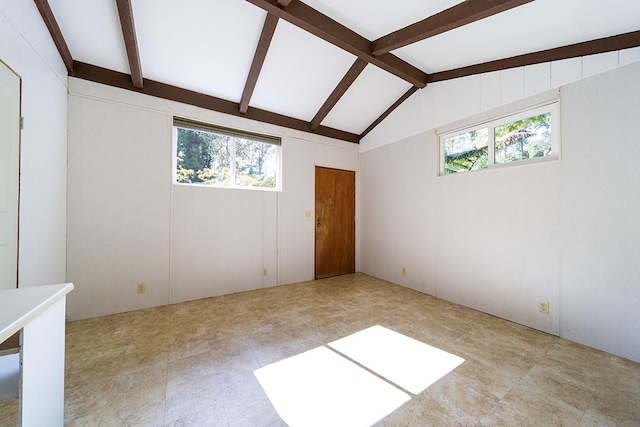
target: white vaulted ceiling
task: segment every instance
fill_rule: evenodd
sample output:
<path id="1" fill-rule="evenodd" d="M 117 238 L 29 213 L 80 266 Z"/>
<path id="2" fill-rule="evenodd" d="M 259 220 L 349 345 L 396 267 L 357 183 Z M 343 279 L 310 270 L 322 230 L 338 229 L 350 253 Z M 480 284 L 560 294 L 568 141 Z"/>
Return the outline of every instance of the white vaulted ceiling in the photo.
<path id="1" fill-rule="evenodd" d="M 392 106 L 425 84 L 445 78 L 443 72 L 535 52 L 631 33 L 625 40 L 626 45 L 640 46 L 640 0 L 549 0 L 521 1 L 515 7 L 392 50 L 387 56 L 422 74 L 425 83 L 419 85 L 372 64 L 372 43 L 361 52 L 345 51 L 329 38 L 304 26 L 308 16 L 300 12 L 300 0 L 56 0 L 35 0 L 42 12 L 42 5 L 49 8 L 73 62 L 67 64 L 69 74 L 110 84 L 94 67 L 128 75 L 133 74 L 119 12 L 124 4 L 132 10 L 143 86 L 131 90 L 147 91 L 155 82 L 208 96 L 212 109 L 332 136 L 341 137 L 354 142 L 387 114 Z M 336 24 L 322 30 L 342 37 L 342 25 L 370 42 L 452 7 L 475 3 L 485 8 L 503 4 L 509 0 L 397 0 L 306 0 L 302 3 Z M 241 104 L 265 21 L 274 6 L 285 12 L 278 21 L 252 92 L 248 95 L 248 112 L 237 111 Z M 350 82 L 340 84 L 358 58 L 366 60 Z M 320 127 L 312 125 L 318 116 Z M 161 92 L 147 92 L 156 96 Z"/>

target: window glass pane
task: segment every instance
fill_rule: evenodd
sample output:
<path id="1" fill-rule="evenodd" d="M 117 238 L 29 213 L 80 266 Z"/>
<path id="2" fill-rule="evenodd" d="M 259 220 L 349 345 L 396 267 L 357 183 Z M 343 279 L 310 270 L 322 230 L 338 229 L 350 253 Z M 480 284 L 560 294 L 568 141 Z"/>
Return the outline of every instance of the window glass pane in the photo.
<path id="1" fill-rule="evenodd" d="M 249 139 L 236 138 L 236 158 L 235 181 L 237 186 L 244 186 L 274 188 L 276 187 L 277 154 L 277 146 Z"/>
<path id="2" fill-rule="evenodd" d="M 258 137 L 254 138 L 249 134 L 242 136 L 238 133 L 205 129 L 196 127 L 187 126 L 176 125 L 176 182 L 200 184 L 222 187 L 248 187 L 270 189 L 278 189 L 279 158 L 279 151 L 280 147 L 279 142 L 275 143 L 265 141 L 266 137 Z"/>
<path id="3" fill-rule="evenodd" d="M 231 148 L 232 141 L 230 137 L 200 130 L 177 128 L 177 134 L 176 181 L 180 183 L 197 183 L 224 186 L 228 186 L 230 182 Z"/>
<path id="4" fill-rule="evenodd" d="M 488 128 L 474 130 L 461 134 L 445 138 L 444 142 L 445 158 L 445 165 L 444 170 L 446 174 L 456 173 L 481 169 L 488 167 Z"/>
<path id="5" fill-rule="evenodd" d="M 550 154 L 552 148 L 550 128 L 551 112 L 516 121 L 495 127 L 495 163 L 498 164 L 520 160 L 546 156 Z"/>

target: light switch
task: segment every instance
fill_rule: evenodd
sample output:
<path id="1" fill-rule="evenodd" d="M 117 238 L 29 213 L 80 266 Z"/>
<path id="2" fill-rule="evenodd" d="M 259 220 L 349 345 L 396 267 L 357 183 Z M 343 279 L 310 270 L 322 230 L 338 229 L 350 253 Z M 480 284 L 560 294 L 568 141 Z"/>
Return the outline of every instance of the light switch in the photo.
<path id="1" fill-rule="evenodd" d="M 305 216 L 306 218 L 310 218 L 311 216 L 311 212 L 310 210 L 306 210 L 305 212 Z"/>

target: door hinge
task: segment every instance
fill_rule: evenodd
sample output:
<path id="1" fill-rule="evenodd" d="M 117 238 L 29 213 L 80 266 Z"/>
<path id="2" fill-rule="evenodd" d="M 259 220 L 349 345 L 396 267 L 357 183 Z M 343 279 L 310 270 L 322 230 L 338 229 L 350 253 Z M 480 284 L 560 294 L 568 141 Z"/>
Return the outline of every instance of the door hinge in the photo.
<path id="1" fill-rule="evenodd" d="M 24 117 L 21 116 L 19 122 L 20 129 L 23 130 L 24 128 Z"/>

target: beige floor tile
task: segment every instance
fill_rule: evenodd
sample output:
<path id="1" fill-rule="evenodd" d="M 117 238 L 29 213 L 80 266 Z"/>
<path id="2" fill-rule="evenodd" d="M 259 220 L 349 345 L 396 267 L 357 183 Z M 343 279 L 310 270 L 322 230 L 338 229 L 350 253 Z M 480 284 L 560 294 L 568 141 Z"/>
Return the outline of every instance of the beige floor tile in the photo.
<path id="1" fill-rule="evenodd" d="M 12 400 L 0 402 L 0 426 L 14 426 L 18 425 L 18 405 L 19 403 L 17 399 Z"/>
<path id="2" fill-rule="evenodd" d="M 68 323 L 66 333 L 65 426 L 121 426 L 128 425 L 285 427 L 253 373 L 260 367 L 321 346 L 377 324 L 464 358 L 464 363 L 378 423 L 382 426 L 469 426 L 640 425 L 640 364 L 590 348 L 362 274 L 356 274 L 241 293 Z M 0 405 L 0 420 L 17 418 L 17 405 Z"/>
<path id="3" fill-rule="evenodd" d="M 209 406 L 218 404 L 221 395 L 215 373 L 192 381 L 183 382 L 167 388 L 165 406 L 165 423 L 172 423 L 191 414 L 207 409 Z"/>

